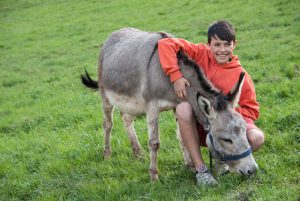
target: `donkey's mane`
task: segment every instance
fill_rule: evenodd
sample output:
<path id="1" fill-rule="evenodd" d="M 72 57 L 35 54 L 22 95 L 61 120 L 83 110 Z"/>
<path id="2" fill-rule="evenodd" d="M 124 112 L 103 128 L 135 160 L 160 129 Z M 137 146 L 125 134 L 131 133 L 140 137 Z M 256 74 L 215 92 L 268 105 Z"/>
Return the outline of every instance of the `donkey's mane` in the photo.
<path id="1" fill-rule="evenodd" d="M 212 95 L 216 98 L 216 100 L 215 104 L 213 104 L 214 109 L 218 110 L 216 111 L 221 111 L 225 110 L 228 102 L 229 101 L 227 96 L 226 96 L 221 92 L 214 87 L 211 82 L 210 83 L 206 77 L 205 77 L 204 73 L 196 62 L 189 57 L 181 48 L 177 53 L 177 57 L 180 67 L 180 62 L 181 62 L 185 65 L 193 68 L 197 74 L 197 77 L 199 82 L 205 91 Z"/>
<path id="2" fill-rule="evenodd" d="M 214 97 L 216 101 L 213 104 L 214 109 L 218 111 L 222 111 L 226 109 L 229 101 L 229 97 L 225 95 L 214 87 L 211 82 L 210 83 L 206 77 L 205 77 L 204 73 L 196 62 L 189 57 L 181 48 L 177 53 L 177 57 L 179 66 L 181 66 L 180 63 L 181 62 L 185 65 L 193 68 L 197 74 L 197 75 L 199 82 L 205 91 L 210 94 Z M 149 60 L 148 65 L 147 65 L 149 69 L 150 64 L 150 60 L 151 61 L 154 54 L 157 50 L 158 46 L 157 42 L 156 44 L 151 55 L 150 56 Z M 167 33 L 163 32 L 158 32 L 163 40 L 163 38 L 169 38 L 173 37 L 173 36 Z"/>
<path id="3" fill-rule="evenodd" d="M 213 95 L 218 95 L 220 92 L 213 87 L 211 83 L 208 82 L 206 77 L 205 77 L 203 72 L 199 67 L 197 63 L 190 58 L 187 54 L 182 51 L 184 50 L 179 50 L 177 54 L 177 58 L 180 66 L 180 61 L 184 64 L 193 68 L 197 74 L 198 79 L 200 83 L 204 89 L 204 90 Z"/>

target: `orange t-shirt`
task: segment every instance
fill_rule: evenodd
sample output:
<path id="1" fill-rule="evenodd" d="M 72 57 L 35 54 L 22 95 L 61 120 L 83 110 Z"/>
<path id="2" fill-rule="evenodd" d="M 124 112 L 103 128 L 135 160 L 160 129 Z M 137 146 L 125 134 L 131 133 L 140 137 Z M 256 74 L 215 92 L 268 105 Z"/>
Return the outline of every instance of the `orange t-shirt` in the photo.
<path id="1" fill-rule="evenodd" d="M 214 57 L 211 53 L 207 45 L 203 44 L 194 44 L 183 39 L 175 38 L 167 38 L 161 39 L 158 43 L 158 50 L 160 62 L 164 71 L 170 78 L 171 82 L 175 81 L 183 76 L 178 65 L 178 61 L 176 55 L 177 52 L 181 49 L 202 68 L 207 78 L 219 89 L 226 95 L 234 86 L 237 82 L 239 78 L 240 72 L 245 72 L 245 80 L 243 85 L 241 94 L 239 102 L 239 107 L 235 109 L 245 118 L 249 118 L 253 120 L 253 121 L 257 119 L 259 115 L 259 104 L 256 100 L 256 95 L 254 86 L 252 81 L 248 73 L 244 70 L 239 61 L 238 57 L 234 55 L 231 61 L 224 64 L 218 64 Z"/>

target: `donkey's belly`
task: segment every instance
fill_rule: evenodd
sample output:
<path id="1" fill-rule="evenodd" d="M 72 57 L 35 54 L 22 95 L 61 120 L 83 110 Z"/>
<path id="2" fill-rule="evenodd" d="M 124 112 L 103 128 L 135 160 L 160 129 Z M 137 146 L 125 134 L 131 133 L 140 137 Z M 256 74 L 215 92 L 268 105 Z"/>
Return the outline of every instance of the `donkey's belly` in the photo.
<path id="1" fill-rule="evenodd" d="M 116 107 L 121 111 L 126 113 L 134 115 L 146 113 L 146 103 L 142 97 L 135 96 L 131 96 L 121 95 L 110 90 L 106 90 L 105 93 L 111 104 Z"/>
<path id="2" fill-rule="evenodd" d="M 147 113 L 148 110 L 154 109 L 155 108 L 148 108 L 149 101 L 148 103 L 143 97 L 138 95 L 132 96 L 121 95 L 115 92 L 110 90 L 106 90 L 105 93 L 111 104 L 116 107 L 122 112 L 134 115 L 142 114 Z M 152 107 L 154 106 L 154 107 L 158 108 L 159 111 L 163 111 L 168 110 L 175 108 L 177 104 L 173 102 L 166 100 L 151 100 L 151 102 L 155 102 L 155 104 L 151 104 Z"/>

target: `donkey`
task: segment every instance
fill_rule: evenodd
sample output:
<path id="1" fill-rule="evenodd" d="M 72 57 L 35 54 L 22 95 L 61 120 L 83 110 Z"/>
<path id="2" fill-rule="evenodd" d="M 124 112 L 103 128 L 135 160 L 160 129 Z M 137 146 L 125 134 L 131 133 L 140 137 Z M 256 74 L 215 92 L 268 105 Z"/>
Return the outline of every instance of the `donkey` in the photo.
<path id="1" fill-rule="evenodd" d="M 125 28 L 116 31 L 111 34 L 105 42 L 100 53 L 98 67 L 98 81 L 92 80 L 87 72 L 81 76 L 81 80 L 86 87 L 96 90 L 100 89 L 100 94 L 102 98 L 102 106 L 104 118 L 103 126 L 104 130 L 104 158 L 110 157 L 112 153 L 111 151 L 110 138 L 113 125 L 112 118 L 113 108 L 116 107 L 120 110 L 124 126 L 127 131 L 132 147 L 134 155 L 139 156 L 141 152 L 141 148 L 133 125 L 135 117 L 140 114 L 146 114 L 148 127 L 148 142 L 151 160 L 149 171 L 151 180 L 158 180 L 157 156 L 160 143 L 158 129 L 158 123 L 159 113 L 166 110 L 175 109 L 176 105 L 185 100 L 176 96 L 172 85 L 168 77 L 164 74 L 159 61 L 157 50 L 157 43 L 160 39 L 173 36 L 163 32 L 146 32 L 131 28 Z M 197 120 L 204 128 L 209 133 L 206 142 L 215 160 L 220 161 L 224 161 L 233 169 L 243 174 L 251 174 L 257 169 L 257 165 L 252 155 L 250 146 L 246 137 L 246 124 L 241 115 L 237 113 L 234 109 L 238 102 L 244 79 L 244 72 L 237 79 L 237 84 L 232 89 L 230 93 L 225 95 L 215 88 L 211 82 L 207 79 L 199 66 L 186 55 L 182 50 L 177 55 L 180 68 L 185 77 L 189 80 L 191 85 L 187 90 L 187 99 L 191 104 Z M 188 155 L 184 158 L 189 159 Z"/>

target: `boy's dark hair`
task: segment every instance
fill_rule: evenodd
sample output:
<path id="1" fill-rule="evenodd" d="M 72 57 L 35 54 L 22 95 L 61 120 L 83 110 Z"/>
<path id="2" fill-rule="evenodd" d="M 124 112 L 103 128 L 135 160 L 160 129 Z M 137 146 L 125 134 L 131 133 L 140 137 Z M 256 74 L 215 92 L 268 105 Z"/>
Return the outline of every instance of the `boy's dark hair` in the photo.
<path id="1" fill-rule="evenodd" d="M 227 21 L 223 20 L 221 20 L 214 22 L 208 29 L 207 35 L 208 39 L 208 43 L 210 44 L 212 37 L 216 37 L 216 35 L 219 39 L 229 41 L 227 42 L 236 41 L 235 32 L 235 30 L 231 24 Z"/>

